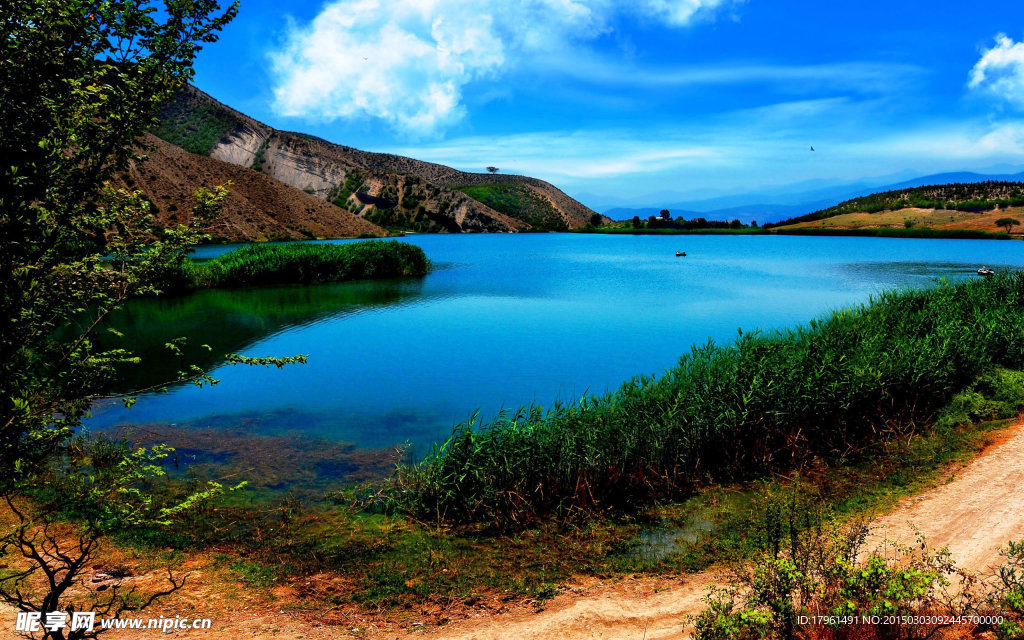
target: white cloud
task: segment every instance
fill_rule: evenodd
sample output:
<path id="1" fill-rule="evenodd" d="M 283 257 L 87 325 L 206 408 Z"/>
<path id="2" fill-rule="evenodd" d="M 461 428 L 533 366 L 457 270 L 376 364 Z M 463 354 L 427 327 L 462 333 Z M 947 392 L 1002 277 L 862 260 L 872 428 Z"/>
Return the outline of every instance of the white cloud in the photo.
<path id="1" fill-rule="evenodd" d="M 643 13 L 672 25 L 681 26 L 687 25 L 696 17 L 707 14 L 720 6 L 727 4 L 724 0 L 640 0 L 636 6 Z"/>
<path id="2" fill-rule="evenodd" d="M 830 90 L 853 91 L 864 93 L 905 93 L 908 86 L 918 82 L 925 71 L 921 67 L 906 64 L 863 62 L 855 61 L 805 65 L 783 64 L 741 64 L 737 63 L 652 69 L 591 57 L 585 60 L 575 59 L 556 59 L 547 61 L 546 70 L 587 82 L 654 88 L 735 85 L 772 85 L 794 95 Z"/>
<path id="3" fill-rule="evenodd" d="M 334 0 L 307 25 L 290 24 L 281 47 L 270 55 L 275 81 L 274 110 L 281 115 L 310 117 L 323 120 L 367 116 L 384 120 L 403 133 L 417 135 L 434 133 L 464 117 L 463 90 L 472 81 L 497 75 L 529 59 L 563 56 L 581 43 L 607 33 L 620 13 L 627 10 L 672 26 L 681 26 L 735 0 L 648 0 L 626 7 L 612 0 Z"/>
<path id="4" fill-rule="evenodd" d="M 706 140 L 682 137 L 663 132 L 655 136 L 639 136 L 635 131 L 604 130 L 600 131 L 552 131 L 480 137 L 466 137 L 438 143 L 418 144 L 414 147 L 395 147 L 387 150 L 402 155 L 408 155 L 472 171 L 479 171 L 487 165 L 497 164 L 504 173 L 519 173 L 552 180 L 559 184 L 580 183 L 603 178 L 618 178 L 652 172 L 722 163 L 721 146 L 717 148 Z"/>
<path id="5" fill-rule="evenodd" d="M 998 34 L 995 47 L 985 50 L 981 58 L 972 69 L 968 86 L 972 89 L 984 91 L 996 96 L 1020 108 L 1024 108 L 1024 42 L 1016 42 L 1004 34 Z"/>
<path id="6" fill-rule="evenodd" d="M 877 107 L 838 99 L 792 102 L 733 112 L 697 128 L 685 125 L 661 127 L 642 131 L 619 129 L 538 132 L 456 138 L 447 141 L 392 147 L 385 150 L 476 172 L 491 164 L 501 167 L 501 172 L 524 174 L 548 180 L 571 193 L 584 192 L 610 198 L 633 197 L 646 204 L 648 195 L 670 189 L 694 198 L 718 190 L 733 192 L 819 179 L 849 182 L 862 178 L 911 170 L 918 175 L 980 168 L 999 163 L 1024 164 L 1024 123 L 1012 121 L 964 120 L 923 121 L 911 127 L 891 127 L 877 121 Z"/>

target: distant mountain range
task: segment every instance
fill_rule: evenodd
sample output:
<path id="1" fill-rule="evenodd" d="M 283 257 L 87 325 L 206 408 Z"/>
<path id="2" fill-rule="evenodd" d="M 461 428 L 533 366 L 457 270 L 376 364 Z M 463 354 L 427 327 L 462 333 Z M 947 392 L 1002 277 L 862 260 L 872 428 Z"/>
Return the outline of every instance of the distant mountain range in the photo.
<path id="1" fill-rule="evenodd" d="M 186 222 L 191 212 L 191 195 L 198 187 L 233 182 L 222 216 L 208 232 L 223 240 L 256 240 L 385 235 L 405 231 L 434 232 L 498 232 L 544 230 L 565 230 L 585 226 L 600 216 L 549 183 L 532 177 L 493 173 L 467 173 L 445 166 L 395 155 L 369 152 L 339 145 L 309 135 L 276 130 L 222 104 L 191 85 L 163 108 L 158 125 L 147 139 L 149 160 L 135 164 L 121 182 L 146 193 L 153 203 L 157 223 L 165 226 Z"/>
<path id="2" fill-rule="evenodd" d="M 771 193 L 755 192 L 698 200 L 672 202 L 658 207 L 642 207 L 638 208 L 620 207 L 610 208 L 604 211 L 605 215 L 615 220 L 623 220 L 638 216 L 645 218 L 658 214 L 663 209 L 668 209 L 674 217 L 682 216 L 688 219 L 702 217 L 712 220 L 728 220 L 737 219 L 748 224 L 755 219 L 760 224 L 780 221 L 801 216 L 834 206 L 842 202 L 870 194 L 940 184 L 997 181 L 1011 182 L 1024 181 L 1024 172 L 1005 174 L 993 174 L 969 172 L 950 172 L 923 176 L 888 184 L 864 181 L 785 193 Z"/>

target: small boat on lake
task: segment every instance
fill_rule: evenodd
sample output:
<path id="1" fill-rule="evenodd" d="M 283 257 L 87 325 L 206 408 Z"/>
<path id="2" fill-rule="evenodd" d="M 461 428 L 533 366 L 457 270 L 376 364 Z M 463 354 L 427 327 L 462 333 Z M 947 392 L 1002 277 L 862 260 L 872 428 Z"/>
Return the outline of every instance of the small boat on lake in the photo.
<path id="1" fill-rule="evenodd" d="M 980 276 L 991 276 L 995 274 L 994 270 L 990 269 L 985 265 L 977 270 L 977 274 Z"/>
<path id="2" fill-rule="evenodd" d="M 684 252 L 680 252 L 678 251 L 675 253 L 676 257 L 686 257 L 687 254 Z"/>

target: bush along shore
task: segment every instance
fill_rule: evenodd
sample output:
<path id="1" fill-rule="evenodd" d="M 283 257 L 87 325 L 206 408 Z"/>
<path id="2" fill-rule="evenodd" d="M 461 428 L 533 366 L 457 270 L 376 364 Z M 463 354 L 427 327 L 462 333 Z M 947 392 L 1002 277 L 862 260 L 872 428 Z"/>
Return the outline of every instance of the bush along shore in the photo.
<path id="1" fill-rule="evenodd" d="M 249 245 L 205 262 L 182 261 L 176 270 L 165 277 L 162 290 L 172 293 L 181 293 L 201 288 L 238 287 L 290 284 L 303 284 L 426 275 L 430 262 L 421 248 L 402 242 L 377 240 L 343 244 L 306 243 L 268 244 Z"/>
<path id="2" fill-rule="evenodd" d="M 554 514 L 561 517 L 642 506 L 654 500 L 679 498 L 703 483 L 744 481 L 774 472 L 794 470 L 812 459 L 842 463 L 876 452 L 884 443 L 907 436 L 935 419 L 937 412 L 981 375 L 997 367 L 1024 368 L 1024 272 L 955 285 L 941 284 L 933 289 L 882 293 L 867 303 L 790 330 L 741 335 L 733 344 L 697 346 L 661 378 L 639 377 L 608 394 L 549 409 L 529 408 L 502 415 L 486 424 L 474 420 L 457 427 L 452 436 L 419 463 L 399 468 L 386 495 L 393 496 L 400 508 L 426 518 L 452 522 L 486 522 L 512 527 Z"/>

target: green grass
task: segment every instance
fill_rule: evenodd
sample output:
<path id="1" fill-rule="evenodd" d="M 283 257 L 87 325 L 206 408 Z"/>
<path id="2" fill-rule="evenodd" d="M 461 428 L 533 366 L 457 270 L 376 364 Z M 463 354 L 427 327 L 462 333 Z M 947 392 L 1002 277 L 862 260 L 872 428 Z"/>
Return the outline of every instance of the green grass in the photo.
<path id="1" fill-rule="evenodd" d="M 299 283 L 303 284 L 407 276 L 423 276 L 427 271 L 429 263 L 422 249 L 413 245 L 391 241 L 365 241 L 345 244 L 299 243 L 250 245 L 223 255 L 196 266 L 196 284 L 202 287 L 232 287 Z"/>
<path id="2" fill-rule="evenodd" d="M 647 505 L 654 499 L 674 499 L 707 482 L 737 482 L 787 471 L 813 460 L 844 463 L 879 451 L 886 443 L 912 434 L 978 376 L 998 366 L 1021 369 L 1024 362 L 1024 272 L 926 290 L 881 293 L 866 304 L 832 314 L 792 330 L 742 335 L 734 344 L 697 346 L 662 378 L 638 377 L 614 392 L 547 410 L 524 408 L 483 424 L 471 421 L 456 428 L 452 436 L 421 463 L 400 469 L 392 493 L 400 506 L 422 517 L 455 522 L 487 522 L 516 527 L 552 514 L 562 518 Z"/>
<path id="3" fill-rule="evenodd" d="M 787 536 L 790 530 L 814 526 L 833 517 L 844 519 L 889 506 L 900 498 L 942 483 L 950 463 L 971 458 L 1003 423 L 970 424 L 954 421 L 907 440 L 893 441 L 856 464 L 811 467 L 800 473 L 739 484 L 705 487 L 683 501 L 653 506 L 637 514 L 580 523 L 545 521 L 515 532 L 483 531 L 473 526 L 439 528 L 398 515 L 369 514 L 347 505 L 331 507 L 320 506 L 219 504 L 168 530 L 124 533 L 117 542 L 152 552 L 170 547 L 190 549 L 218 548 L 231 551 L 217 556 L 218 563 L 251 587 L 263 589 L 325 571 L 339 574 L 349 586 L 343 592 L 308 595 L 314 607 L 354 603 L 372 611 L 420 609 L 428 602 L 474 604 L 490 594 L 543 600 L 558 591 L 555 586 L 578 574 L 607 578 L 638 573 L 658 575 L 693 571 L 754 556 Z M 1016 415 L 1024 406 L 1021 390 L 1022 372 L 998 371 L 969 386 L 969 392 L 1001 403 L 1001 416 Z M 676 537 L 678 533 L 697 532 L 660 550 L 645 542 L 653 535 Z"/>
<path id="4" fill-rule="evenodd" d="M 222 107 L 203 103 L 183 93 L 166 103 L 159 116 L 159 122 L 152 132 L 157 136 L 192 153 L 203 155 L 208 155 L 213 146 L 225 135 L 240 124 L 238 118 Z"/>
<path id="5" fill-rule="evenodd" d="M 515 182 L 502 182 L 498 183 L 460 187 L 457 190 L 503 214 L 527 222 L 535 231 L 567 231 L 568 226 L 550 201 L 530 189 L 526 184 Z"/>
<path id="6" fill-rule="evenodd" d="M 405 243 L 393 241 L 370 240 L 353 243 L 335 244 L 298 242 L 278 244 L 253 244 L 222 255 L 208 261 L 197 263 L 186 259 L 177 270 L 164 275 L 162 290 L 167 293 L 181 293 L 206 288 L 223 288 L 293 284 L 306 284 L 425 275 L 429 267 L 429 262 L 421 248 Z"/>
<path id="7" fill-rule="evenodd" d="M 1024 206 L 1024 183 L 1016 182 L 987 181 L 976 183 L 959 183 L 926 186 L 883 192 L 849 200 L 832 207 L 773 224 L 778 226 L 822 219 L 839 215 L 858 212 L 874 213 L 909 208 L 940 209 L 973 212 L 989 211 L 997 207 Z"/>
<path id="8" fill-rule="evenodd" d="M 287 573 L 279 568 L 245 560 L 239 559 L 230 563 L 229 568 L 233 574 L 249 586 L 257 588 L 266 588 L 272 586 L 280 576 Z"/>

